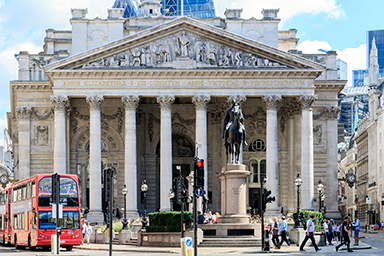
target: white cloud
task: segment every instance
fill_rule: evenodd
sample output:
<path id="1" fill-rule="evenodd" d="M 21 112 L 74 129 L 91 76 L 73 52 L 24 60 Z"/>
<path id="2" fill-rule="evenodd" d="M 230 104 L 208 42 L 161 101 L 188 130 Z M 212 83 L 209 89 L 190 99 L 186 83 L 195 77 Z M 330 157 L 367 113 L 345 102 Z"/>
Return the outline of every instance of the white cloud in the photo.
<path id="1" fill-rule="evenodd" d="M 348 86 L 352 86 L 353 83 L 352 70 L 364 69 L 368 68 L 366 66 L 366 44 L 362 44 L 357 48 L 347 48 L 338 53 L 338 58 L 348 63 L 348 70 L 347 72 L 348 74 Z"/>
<path id="2" fill-rule="evenodd" d="M 327 14 L 327 17 L 337 19 L 345 17 L 345 14 L 340 5 L 336 5 L 336 0 L 266 0 L 262 1 L 258 0 L 239 0 L 235 1 L 231 0 L 216 0 L 217 9 L 217 13 L 220 17 L 224 15 L 225 8 L 243 8 L 243 12 L 242 17 L 245 18 L 255 17 L 256 18 L 261 18 L 261 13 L 262 9 L 275 9 L 279 8 L 280 10 L 277 16 L 282 19 L 282 23 L 287 20 L 297 15 L 305 13 L 314 14 L 324 13 Z"/>
<path id="3" fill-rule="evenodd" d="M 366 44 L 362 44 L 357 48 L 348 48 L 341 50 L 336 50 L 338 53 L 338 58 L 346 62 L 348 66 L 347 69 L 348 81 L 347 86 L 352 86 L 353 80 L 352 74 L 352 70 L 366 69 Z M 298 45 L 297 49 L 302 51 L 304 53 L 321 53 L 318 49 L 331 50 L 332 48 L 328 43 L 324 41 L 310 41 L 306 40 Z"/>
<path id="4" fill-rule="evenodd" d="M 302 42 L 296 48 L 304 53 L 320 53 L 322 52 L 318 50 L 321 49 L 322 49 L 327 51 L 332 49 L 330 45 L 327 42 L 323 41 L 312 41 L 306 40 Z"/>

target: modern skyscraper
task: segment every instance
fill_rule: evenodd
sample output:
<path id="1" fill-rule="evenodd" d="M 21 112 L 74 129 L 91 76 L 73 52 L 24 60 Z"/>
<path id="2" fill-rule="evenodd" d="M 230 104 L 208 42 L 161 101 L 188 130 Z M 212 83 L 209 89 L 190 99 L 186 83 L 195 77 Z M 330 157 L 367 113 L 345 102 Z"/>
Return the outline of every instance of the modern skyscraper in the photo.
<path id="1" fill-rule="evenodd" d="M 216 16 L 215 9 L 214 0 L 161 0 L 162 7 L 160 12 L 165 16 L 182 16 L 182 8 L 183 10 L 183 16 L 195 17 L 200 18 L 212 18 Z M 138 17 L 141 13 L 139 6 L 140 6 L 140 0 L 116 0 L 112 7 L 113 8 L 125 8 L 124 18 L 133 17 Z"/>
<path id="2" fill-rule="evenodd" d="M 365 70 L 353 70 L 353 85 L 351 86 L 356 87 L 366 85 L 368 85 L 368 69 L 363 69 Z"/>
<path id="3" fill-rule="evenodd" d="M 380 76 L 384 76 L 384 30 L 370 30 L 372 31 L 367 31 L 367 68 L 371 67 L 370 66 L 370 55 L 372 47 L 372 42 L 374 38 L 375 40 L 375 44 L 377 48 L 378 61 L 379 67 L 379 72 Z"/>

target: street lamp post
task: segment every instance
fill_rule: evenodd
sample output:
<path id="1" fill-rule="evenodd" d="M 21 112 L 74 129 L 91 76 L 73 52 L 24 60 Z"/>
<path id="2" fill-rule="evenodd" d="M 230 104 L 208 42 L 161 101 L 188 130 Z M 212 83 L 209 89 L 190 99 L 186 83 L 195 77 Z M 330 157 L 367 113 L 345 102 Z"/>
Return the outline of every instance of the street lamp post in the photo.
<path id="1" fill-rule="evenodd" d="M 321 214 L 322 210 L 322 202 L 325 197 L 324 192 L 324 185 L 323 185 L 321 180 L 319 180 L 317 187 L 319 198 L 319 211 Z M 324 219 L 324 214 L 321 221 L 321 229 L 323 229 Z"/>
<path id="2" fill-rule="evenodd" d="M 127 230 L 125 229 L 129 229 L 128 228 L 126 216 L 126 195 L 128 194 L 128 190 L 125 184 L 123 190 L 122 188 L 122 193 L 124 196 L 124 214 L 123 225 L 122 229 Z"/>
<path id="3" fill-rule="evenodd" d="M 147 220 L 146 213 L 146 192 L 148 189 L 148 185 L 146 184 L 146 180 L 144 180 L 142 181 L 141 190 L 143 193 L 144 200 L 143 211 L 142 227 L 144 230 L 148 222 Z"/>
<path id="4" fill-rule="evenodd" d="M 299 173 L 297 173 L 297 178 L 295 180 L 295 184 L 297 188 L 297 206 L 296 223 L 296 228 L 299 228 L 300 226 L 300 186 L 301 186 L 303 182 L 301 178 Z"/>

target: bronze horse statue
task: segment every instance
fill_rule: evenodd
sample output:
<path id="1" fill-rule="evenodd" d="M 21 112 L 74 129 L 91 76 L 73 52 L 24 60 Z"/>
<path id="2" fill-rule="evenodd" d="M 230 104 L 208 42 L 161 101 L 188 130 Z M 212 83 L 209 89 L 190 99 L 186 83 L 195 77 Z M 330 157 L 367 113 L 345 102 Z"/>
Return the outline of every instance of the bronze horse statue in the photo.
<path id="1" fill-rule="evenodd" d="M 237 102 L 233 101 L 231 107 L 227 109 L 226 114 L 224 120 L 222 137 L 224 140 L 224 145 L 226 149 L 227 164 L 229 164 L 228 153 L 231 157 L 231 164 L 239 164 L 240 149 L 243 143 L 247 146 L 246 139 L 246 135 L 244 123 L 244 118 L 241 110 L 241 106 Z"/>

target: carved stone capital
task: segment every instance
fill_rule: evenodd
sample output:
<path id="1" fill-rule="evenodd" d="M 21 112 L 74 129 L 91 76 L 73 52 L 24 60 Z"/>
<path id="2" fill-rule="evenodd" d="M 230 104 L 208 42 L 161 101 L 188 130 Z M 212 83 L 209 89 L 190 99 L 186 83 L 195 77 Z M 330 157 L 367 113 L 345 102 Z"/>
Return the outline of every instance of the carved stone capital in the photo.
<path id="1" fill-rule="evenodd" d="M 192 102 L 195 104 L 196 110 L 205 110 L 207 109 L 207 105 L 211 99 L 210 95 L 194 95 L 192 98 Z"/>
<path id="2" fill-rule="evenodd" d="M 32 112 L 31 107 L 18 107 L 17 106 L 16 111 L 18 115 L 19 120 L 29 120 Z"/>
<path id="3" fill-rule="evenodd" d="M 311 110 L 312 110 L 313 106 L 313 102 L 318 98 L 314 95 L 300 95 L 299 101 L 300 101 L 302 108 L 302 109 Z"/>
<path id="4" fill-rule="evenodd" d="M 103 95 L 95 95 L 91 96 L 87 96 L 86 100 L 89 105 L 91 110 L 100 110 L 101 104 L 102 104 L 104 100 Z"/>
<path id="5" fill-rule="evenodd" d="M 137 95 L 124 95 L 126 96 L 122 96 L 122 102 L 126 110 L 132 110 L 136 111 L 139 103 L 140 97 Z"/>
<path id="6" fill-rule="evenodd" d="M 170 110 L 172 107 L 173 102 L 174 104 L 175 99 L 174 95 L 161 95 L 157 97 L 157 103 L 160 104 L 160 108 L 163 110 Z"/>
<path id="7" fill-rule="evenodd" d="M 234 101 L 235 102 L 241 105 L 243 103 L 246 101 L 246 95 L 229 95 L 228 98 L 228 102 L 230 103 Z"/>
<path id="8" fill-rule="evenodd" d="M 266 109 L 269 110 L 277 110 L 278 102 L 282 100 L 282 96 L 280 95 L 265 95 L 263 100 L 266 104 Z"/>
<path id="9" fill-rule="evenodd" d="M 51 96 L 51 99 L 54 106 L 55 110 L 65 110 L 69 102 L 68 96 L 64 95 L 65 96 Z"/>

